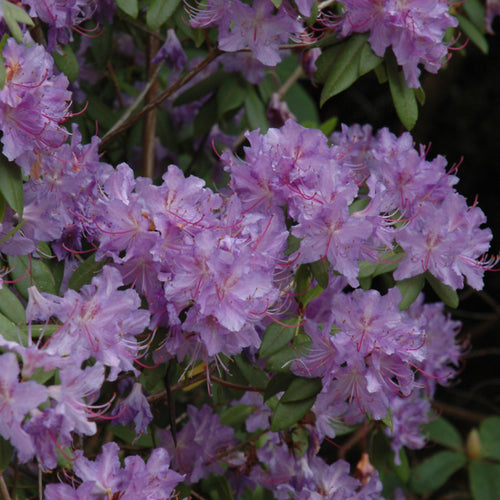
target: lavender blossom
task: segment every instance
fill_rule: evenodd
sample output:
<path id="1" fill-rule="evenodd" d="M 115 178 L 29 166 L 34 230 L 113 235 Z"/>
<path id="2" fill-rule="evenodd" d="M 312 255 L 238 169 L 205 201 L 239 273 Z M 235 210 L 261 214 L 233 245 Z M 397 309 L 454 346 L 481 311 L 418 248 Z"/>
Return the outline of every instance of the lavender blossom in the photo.
<path id="1" fill-rule="evenodd" d="M 442 41 L 447 29 L 458 25 L 458 20 L 449 14 L 449 3 L 442 0 L 409 0 L 402 2 L 395 0 L 344 0 L 344 14 L 340 21 L 335 20 L 334 25 L 342 38 L 356 32 L 361 33 L 370 31 L 369 42 L 376 55 L 383 57 L 387 47 L 391 46 L 398 63 L 403 69 L 408 86 L 419 88 L 420 63 L 430 72 L 435 74 L 445 62 L 449 47 Z"/>

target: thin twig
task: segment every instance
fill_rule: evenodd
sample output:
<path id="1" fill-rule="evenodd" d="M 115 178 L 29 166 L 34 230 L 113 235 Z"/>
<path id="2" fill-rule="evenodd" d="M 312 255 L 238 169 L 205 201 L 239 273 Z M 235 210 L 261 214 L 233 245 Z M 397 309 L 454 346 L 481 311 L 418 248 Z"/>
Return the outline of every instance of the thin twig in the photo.
<path id="1" fill-rule="evenodd" d="M 11 500 L 11 498 L 2 472 L 0 470 L 0 496 L 1 500 Z"/>
<path id="2" fill-rule="evenodd" d="M 458 418 L 458 419 L 478 424 L 490 416 L 482 413 L 475 412 L 462 408 L 438 401 L 434 401 L 432 404 L 433 408 L 439 412 L 437 413 L 442 413 L 452 417 Z"/>
<path id="3" fill-rule="evenodd" d="M 134 124 L 146 114 L 176 92 L 220 55 L 223 52 L 215 48 L 208 56 L 199 63 L 192 69 L 163 92 L 157 95 L 149 104 L 145 106 L 135 115 L 119 120 L 104 136 L 101 141 L 100 148 L 100 152 L 104 146 Z M 152 85 L 156 77 L 152 81 L 148 82 L 148 86 Z M 149 87 L 146 92 L 140 93 L 145 95 Z M 134 108 L 136 107 L 136 103 L 134 103 Z"/>
<path id="4" fill-rule="evenodd" d="M 258 392 L 265 392 L 266 389 L 264 388 L 237 385 L 218 378 L 212 375 L 210 379 L 218 384 L 226 387 L 235 389 L 243 391 Z"/>

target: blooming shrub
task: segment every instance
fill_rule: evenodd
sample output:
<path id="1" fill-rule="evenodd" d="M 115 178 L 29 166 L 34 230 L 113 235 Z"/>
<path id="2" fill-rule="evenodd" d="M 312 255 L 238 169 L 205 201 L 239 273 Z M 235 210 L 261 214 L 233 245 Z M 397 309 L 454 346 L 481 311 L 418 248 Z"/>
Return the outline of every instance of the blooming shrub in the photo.
<path id="1" fill-rule="evenodd" d="M 437 387 L 453 381 L 466 347 L 458 337 L 461 324 L 448 313 L 458 302 L 457 289 L 482 289 L 485 272 L 494 268 L 497 259 L 488 257 L 492 235 L 482 210 L 457 191 L 457 167 L 414 142 L 410 131 L 418 118 L 421 70 L 436 73 L 445 66 L 462 28 L 477 44 L 486 43 L 480 31 L 492 27 L 493 6 L 477 26 L 478 2 L 467 0 L 468 8 L 438 0 L 348 2 L 208 0 L 198 4 L 154 0 L 3 2 L 1 8 L 0 126 L 2 147 L 0 171 L 0 251 L 3 265 L 0 283 L 0 490 L 5 498 L 94 499 L 242 498 L 349 499 L 400 498 L 433 490 L 402 469 L 409 464 L 406 450 L 425 447 L 424 426 L 438 419 L 431 406 Z M 335 116 L 322 121 L 315 102 L 298 81 L 308 80 L 321 87 L 322 104 L 371 71 L 388 83 L 398 117 L 408 130 L 398 134 L 368 125 L 337 125 Z M 324 450 L 348 434 L 358 443 L 368 436 L 379 441 L 347 459 Z M 461 447 L 451 458 L 437 488 L 467 460 Z M 428 299 L 431 288 L 439 302 Z"/>

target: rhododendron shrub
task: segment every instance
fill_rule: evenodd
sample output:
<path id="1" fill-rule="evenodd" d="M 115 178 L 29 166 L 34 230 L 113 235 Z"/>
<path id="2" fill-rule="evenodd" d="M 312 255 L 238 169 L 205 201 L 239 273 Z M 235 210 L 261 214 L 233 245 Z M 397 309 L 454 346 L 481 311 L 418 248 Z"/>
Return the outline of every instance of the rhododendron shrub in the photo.
<path id="1" fill-rule="evenodd" d="M 422 72 L 442 71 L 464 32 L 480 46 L 496 12 L 491 1 L 478 27 L 478 2 L 455 5 L 439 0 L 348 2 L 208 0 L 200 3 L 125 0 L 107 1 L 3 1 L 0 5 L 0 125 L 2 146 L 0 172 L 0 485 L 2 498 L 149 499 L 190 498 L 363 499 L 396 498 L 428 491 L 408 471 L 408 451 L 426 446 L 426 424 L 441 420 L 431 408 L 437 389 L 454 380 L 467 347 L 458 335 L 462 324 L 449 314 L 458 303 L 457 289 L 482 290 L 485 273 L 495 267 L 485 213 L 457 191 L 458 167 L 414 141 L 410 131 L 418 117 Z M 323 104 L 372 70 L 388 86 L 405 132 L 357 124 L 337 126 L 337 117 L 322 117 L 314 93 L 305 91 L 304 81 L 319 87 Z M 439 486 L 463 463 L 460 453 L 441 479 Z"/>

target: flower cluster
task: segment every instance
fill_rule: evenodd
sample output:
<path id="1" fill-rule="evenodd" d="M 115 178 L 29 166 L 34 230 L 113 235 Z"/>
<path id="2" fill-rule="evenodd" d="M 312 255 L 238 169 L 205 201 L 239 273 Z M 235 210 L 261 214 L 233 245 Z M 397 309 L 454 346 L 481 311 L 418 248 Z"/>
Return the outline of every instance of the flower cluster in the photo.
<path id="1" fill-rule="evenodd" d="M 442 0 L 411 0 L 403 2 L 396 0 L 379 0 L 375 1 L 343 0 L 344 14 L 340 20 L 335 19 L 333 23 L 341 36 L 345 37 L 352 33 L 359 33 L 370 32 L 369 41 L 373 51 L 382 58 L 387 47 L 391 47 L 398 63 L 403 69 L 408 86 L 419 88 L 420 63 L 429 72 L 436 73 L 446 61 L 448 51 L 448 47 L 443 39 L 447 29 L 458 25 L 458 20 L 449 13 L 449 2 Z"/>

